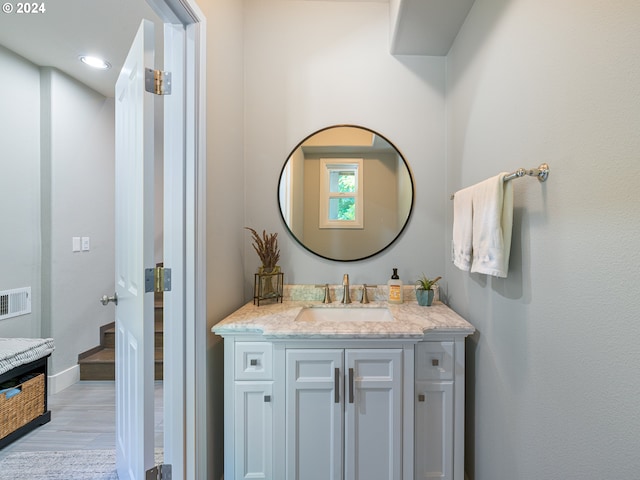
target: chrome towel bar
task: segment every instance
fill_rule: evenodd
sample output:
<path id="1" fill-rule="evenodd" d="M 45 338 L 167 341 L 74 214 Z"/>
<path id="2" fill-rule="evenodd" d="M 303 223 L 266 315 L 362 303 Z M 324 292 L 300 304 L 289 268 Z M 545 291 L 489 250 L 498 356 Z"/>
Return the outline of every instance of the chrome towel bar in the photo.
<path id="1" fill-rule="evenodd" d="M 547 180 L 549 173 L 549 167 L 547 163 L 542 163 L 538 168 L 527 170 L 523 168 L 520 168 L 514 172 L 504 177 L 503 181 L 508 181 L 513 179 L 522 177 L 526 175 L 531 176 L 537 176 L 539 181 L 543 182 Z"/>
<path id="2" fill-rule="evenodd" d="M 509 174 L 504 177 L 503 181 L 509 181 L 513 179 L 522 177 L 527 176 L 537 177 L 540 182 L 545 182 L 549 175 L 549 167 L 547 163 L 542 163 L 537 168 L 526 170 L 528 169 L 521 168 Z M 455 194 L 451 194 L 451 199 L 455 198 Z"/>

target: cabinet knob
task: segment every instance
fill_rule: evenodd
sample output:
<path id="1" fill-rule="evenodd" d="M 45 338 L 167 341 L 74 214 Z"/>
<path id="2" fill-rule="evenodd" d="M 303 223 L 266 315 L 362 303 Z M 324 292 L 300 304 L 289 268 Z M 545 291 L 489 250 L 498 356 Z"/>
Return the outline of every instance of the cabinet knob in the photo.
<path id="1" fill-rule="evenodd" d="M 258 360 L 256 359 L 251 359 L 250 361 L 250 365 L 253 366 L 257 366 L 258 364 Z"/>
<path id="2" fill-rule="evenodd" d="M 269 395 L 265 395 L 264 398 L 264 402 L 266 403 L 271 402 L 271 396 Z"/>
<path id="3" fill-rule="evenodd" d="M 420 402 L 424 402 L 425 400 L 425 395 L 423 394 L 419 394 L 418 397 L 418 401 Z"/>
<path id="4" fill-rule="evenodd" d="M 439 366 L 439 360 L 437 359 L 432 359 L 432 366 Z"/>

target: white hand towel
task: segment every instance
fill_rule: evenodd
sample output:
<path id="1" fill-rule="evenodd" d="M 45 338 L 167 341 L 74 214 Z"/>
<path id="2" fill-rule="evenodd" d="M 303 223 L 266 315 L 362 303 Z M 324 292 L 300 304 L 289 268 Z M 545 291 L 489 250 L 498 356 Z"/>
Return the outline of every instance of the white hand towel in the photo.
<path id="1" fill-rule="evenodd" d="M 469 187 L 455 193 L 454 200 L 453 230 L 452 241 L 452 260 L 455 266 L 464 271 L 470 271 L 472 263 L 472 257 L 473 209 L 473 187 Z"/>
<path id="2" fill-rule="evenodd" d="M 511 243 L 513 216 L 513 187 L 510 181 L 504 182 L 504 177 L 509 174 L 504 172 L 494 177 L 490 178 L 471 187 L 472 191 L 473 214 L 472 223 L 472 249 L 473 253 L 471 271 L 499 277 L 507 277 Z"/>

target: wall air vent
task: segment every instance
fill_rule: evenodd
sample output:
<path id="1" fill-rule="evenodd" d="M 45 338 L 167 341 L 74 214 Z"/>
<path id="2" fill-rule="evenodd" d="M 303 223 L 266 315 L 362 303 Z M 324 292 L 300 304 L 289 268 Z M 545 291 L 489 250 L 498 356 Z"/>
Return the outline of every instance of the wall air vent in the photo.
<path id="1" fill-rule="evenodd" d="M 31 313 L 31 287 L 26 287 L 10 290 L 0 291 L 0 320 L 27 314 Z"/>

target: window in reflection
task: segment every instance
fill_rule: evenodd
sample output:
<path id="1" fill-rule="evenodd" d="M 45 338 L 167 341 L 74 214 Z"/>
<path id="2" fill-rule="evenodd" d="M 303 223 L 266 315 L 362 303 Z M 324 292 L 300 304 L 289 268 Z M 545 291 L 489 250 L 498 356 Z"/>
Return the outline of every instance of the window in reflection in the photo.
<path id="1" fill-rule="evenodd" d="M 319 228 L 335 228 L 340 229 L 363 228 L 364 209 L 363 200 L 363 159 L 323 159 L 319 160 L 321 165 L 319 211 Z"/>

